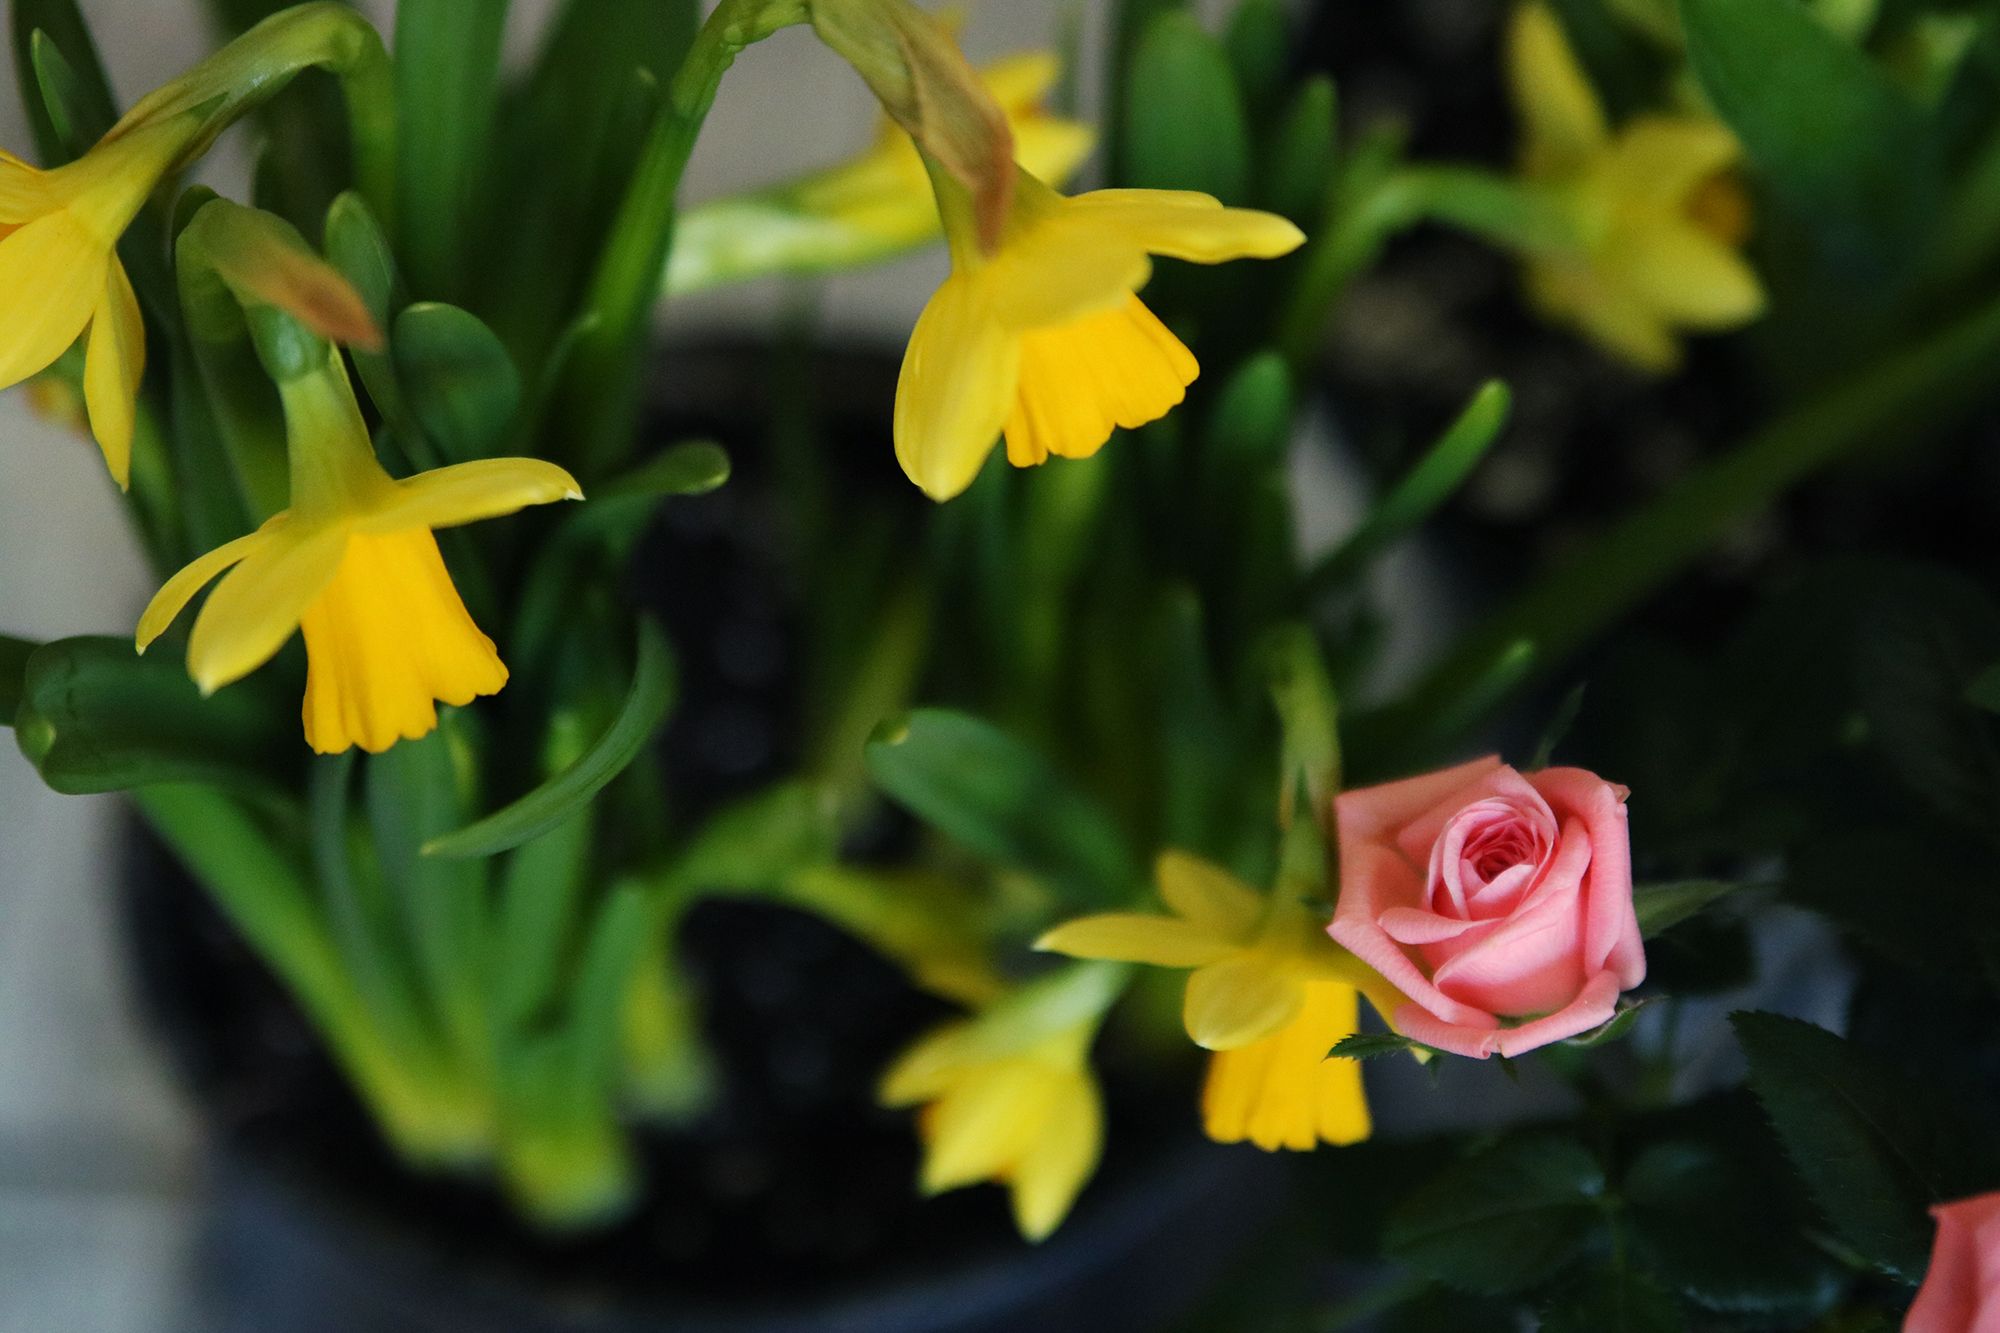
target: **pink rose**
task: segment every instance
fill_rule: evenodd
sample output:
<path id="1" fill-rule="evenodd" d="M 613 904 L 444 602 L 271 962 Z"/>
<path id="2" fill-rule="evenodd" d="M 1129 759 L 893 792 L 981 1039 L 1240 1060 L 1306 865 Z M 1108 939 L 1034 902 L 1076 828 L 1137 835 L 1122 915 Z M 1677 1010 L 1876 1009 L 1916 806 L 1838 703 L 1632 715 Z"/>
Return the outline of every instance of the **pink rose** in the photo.
<path id="1" fill-rule="evenodd" d="M 1612 1018 L 1619 993 L 1642 982 L 1647 967 L 1633 903 L 1624 788 L 1577 768 L 1550 768 L 1526 776 L 1489 757 L 1439 772 L 1338 795 L 1341 893 L 1329 934 L 1409 997 L 1390 1019 L 1401 1034 L 1439 1049 L 1473 1057 L 1512 1056 L 1588 1030 Z"/>
<path id="2" fill-rule="evenodd" d="M 1903 1325 L 1905 1333 L 2000 1333 L 2000 1191 L 1932 1208 L 1938 1229 L 1928 1272 Z"/>

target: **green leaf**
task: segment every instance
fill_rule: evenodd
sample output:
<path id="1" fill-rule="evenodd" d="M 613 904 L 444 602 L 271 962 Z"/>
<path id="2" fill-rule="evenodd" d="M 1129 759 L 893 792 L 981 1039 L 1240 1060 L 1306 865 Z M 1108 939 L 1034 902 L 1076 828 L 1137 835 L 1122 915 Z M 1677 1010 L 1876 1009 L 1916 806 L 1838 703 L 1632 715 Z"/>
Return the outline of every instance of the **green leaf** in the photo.
<path id="1" fill-rule="evenodd" d="M 589 806 L 572 817 L 517 848 L 509 858 L 500 882 L 493 971 L 497 1012 L 505 1020 L 516 1025 L 526 1024 L 551 1002 L 561 965 L 572 946 L 578 908 L 587 877 L 594 824 Z"/>
<path id="2" fill-rule="evenodd" d="M 1938 206 L 1939 156 L 1936 138 L 1922 113 L 1863 50 L 1839 38 L 1792 0 L 1681 0 L 1689 61 L 1715 109 L 1741 139 L 1749 156 L 1793 215 L 1813 233 L 1828 263 L 1867 284 L 1890 282 L 1912 270 Z"/>
<path id="3" fill-rule="evenodd" d="M 1743 887 L 1740 882 L 1699 879 L 1634 886 L 1633 899 L 1642 937 L 1650 940 L 1673 926 L 1695 915 L 1717 900 Z"/>
<path id="4" fill-rule="evenodd" d="M 0 635 L 0 724 L 12 726 L 25 692 L 25 676 L 29 660 L 41 645 L 30 641 Z"/>
<path id="5" fill-rule="evenodd" d="M 118 118 L 117 108 L 95 42 L 75 0 L 15 0 L 11 7 L 11 33 L 17 86 L 42 166 L 52 168 L 75 159 Z M 71 123 L 59 131 L 51 112 L 51 102 L 63 106 Z M 52 89 L 45 72 L 60 66 L 61 87 Z M 46 45 L 46 52 L 37 57 L 37 34 Z"/>
<path id="6" fill-rule="evenodd" d="M 418 295 L 435 299 L 457 299 L 469 276 L 468 240 L 475 235 L 472 210 L 479 201 L 480 174 L 488 161 L 507 5 L 488 0 L 405 0 L 397 5 L 394 41 L 397 113 L 397 244 Z"/>
<path id="7" fill-rule="evenodd" d="M 1965 688 L 1964 696 L 1967 701 L 1990 712 L 2000 713 L 2000 662 L 1985 667 Z"/>
<path id="8" fill-rule="evenodd" d="M 1411 1193 L 1390 1216 L 1384 1238 L 1385 1253 L 1443 1281 L 1488 1295 L 1525 1289 L 1557 1273 L 1572 1260 L 1602 1221 L 1603 1173 L 1592 1155 L 1572 1139 L 1550 1136 L 1515 1138 L 1454 1166 Z"/>
<path id="9" fill-rule="evenodd" d="M 164 653 L 140 658 L 130 639 L 93 636 L 59 640 L 37 648 L 27 660 L 15 722 L 17 743 L 51 788 L 66 794 L 107 792 L 155 783 L 199 782 L 258 787 L 286 783 L 302 756 L 293 718 L 282 722 L 256 685 L 245 682 L 203 699 L 180 661 Z"/>
<path id="10" fill-rule="evenodd" d="M 1330 77 L 1317 74 L 1301 84 L 1272 139 L 1262 189 L 1262 205 L 1304 227 L 1313 226 L 1322 215 L 1338 162 L 1336 90 Z"/>
<path id="11" fill-rule="evenodd" d="M 1388 1055 L 1405 1054 L 1419 1055 L 1432 1049 L 1394 1032 L 1355 1032 L 1342 1039 L 1330 1049 L 1326 1058 L 1338 1058 L 1362 1060 Z"/>
<path id="12" fill-rule="evenodd" d="M 1793 1163 L 1830 1222 L 1858 1253 L 1903 1281 L 1916 1282 L 1926 1270 L 1933 1232 L 1928 1205 L 1994 1188 L 2000 1173 L 1989 1139 L 1950 1095 L 1892 1068 L 1864 1049 L 1816 1026 L 1775 1014 L 1743 1011 L 1730 1018 L 1750 1065 L 1750 1083 L 1767 1111 Z"/>
<path id="13" fill-rule="evenodd" d="M 1553 5 L 1566 35 L 1613 123 L 1620 123 L 1636 113 L 1650 109 L 1659 102 L 1665 62 L 1656 49 L 1613 14 L 1605 0 L 1554 0 Z"/>
<path id="14" fill-rule="evenodd" d="M 1017 739 L 968 714 L 942 709 L 919 709 L 880 727 L 865 751 L 870 774 L 885 793 L 971 850 L 999 862 L 1042 876 L 1057 890 L 1065 908 L 1101 910 L 1130 900 L 1140 881 L 1131 853 L 1119 832 L 1093 800 Z"/>
<path id="15" fill-rule="evenodd" d="M 327 260 L 350 281 L 368 309 L 376 327 L 390 335 L 388 345 L 374 354 L 350 347 L 349 352 L 370 398 L 387 422 L 397 442 L 418 470 L 432 470 L 442 462 L 406 403 L 392 354 L 396 321 L 410 303 L 407 289 L 389 242 L 372 210 L 358 192 L 348 191 L 336 197 L 326 215 L 324 233 Z"/>
<path id="16" fill-rule="evenodd" d="M 839 838 L 835 803 L 823 789 L 810 783 L 786 783 L 738 802 L 710 818 L 668 873 L 667 879 L 678 895 L 693 892 L 779 892 L 800 869 L 832 863 L 837 857 Z"/>
<path id="17" fill-rule="evenodd" d="M 1243 103 L 1226 53 L 1192 15 L 1175 11 L 1159 15 L 1147 28 L 1135 52 L 1126 91 L 1123 125 L 1127 175 L 1132 186 L 1201 191 L 1236 206 L 1246 202 L 1250 165 L 1249 142 Z"/>
<path id="18" fill-rule="evenodd" d="M 1616 1006 L 1612 1017 L 1596 1027 L 1564 1040 L 1564 1045 L 1582 1049 L 1593 1049 L 1621 1039 L 1628 1034 L 1634 1025 L 1641 1010 L 1664 997 L 1655 995 L 1639 1000 L 1621 999 Z"/>
<path id="19" fill-rule="evenodd" d="M 1297 623 L 1281 627 L 1274 637 L 1270 661 L 1270 691 L 1280 719 L 1282 734 L 1280 764 L 1279 823 L 1288 827 L 1294 816 L 1294 805 L 1301 787 L 1309 802 L 1308 816 L 1321 822 L 1331 819 L 1329 802 L 1340 789 L 1341 769 L 1338 729 L 1338 703 L 1315 632 L 1307 625 Z"/>
<path id="20" fill-rule="evenodd" d="M 1286 6 L 1282 0 L 1239 0 L 1226 28 L 1223 44 L 1251 123 L 1262 125 L 1284 96 L 1291 59 L 1292 36 Z"/>
<path id="21" fill-rule="evenodd" d="M 522 845 L 571 818 L 636 758 L 671 710 L 677 684 L 673 655 L 659 626 L 649 618 L 640 618 L 637 657 L 632 684 L 619 715 L 595 745 L 562 772 L 509 805 L 465 827 L 430 839 L 421 847 L 424 857 L 460 859 L 487 856 Z"/>
<path id="22" fill-rule="evenodd" d="M 620 499 L 656 499 L 671 496 L 695 496 L 717 489 L 728 481 L 731 474 L 731 460 L 721 446 L 706 440 L 679 444 L 662 451 L 640 467 L 597 488 L 590 499 L 597 501 Z"/>
<path id="23" fill-rule="evenodd" d="M 1685 1327 L 1675 1303 L 1651 1276 L 1620 1264 L 1606 1264 L 1563 1292 L 1543 1310 L 1540 1333 L 1680 1333 Z"/>
<path id="24" fill-rule="evenodd" d="M 457 307 L 434 302 L 420 302 L 407 307 L 394 321 L 392 343 L 395 368 L 410 408 L 432 442 L 453 462 L 499 454 L 507 441 L 523 391 L 519 374 L 501 340 L 479 318 Z"/>
<path id="25" fill-rule="evenodd" d="M 1499 437 L 1508 419 L 1512 398 L 1506 384 L 1494 379 L 1481 387 L 1461 413 L 1420 462 L 1371 511 L 1366 520 L 1345 542 L 1322 558 L 1306 578 L 1310 594 L 1318 594 L 1340 587 L 1361 576 L 1375 557 L 1412 530 L 1453 495 Z"/>

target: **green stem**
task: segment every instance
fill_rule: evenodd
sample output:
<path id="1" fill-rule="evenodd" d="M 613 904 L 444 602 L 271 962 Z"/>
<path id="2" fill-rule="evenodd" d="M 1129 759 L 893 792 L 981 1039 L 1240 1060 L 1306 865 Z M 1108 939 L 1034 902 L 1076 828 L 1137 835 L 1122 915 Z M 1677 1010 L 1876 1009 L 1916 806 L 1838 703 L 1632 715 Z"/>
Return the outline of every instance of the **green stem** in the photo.
<path id="1" fill-rule="evenodd" d="M 1739 523 L 1763 511 L 1797 480 L 1892 429 L 1908 430 L 1947 415 L 1989 379 L 2000 351 L 2000 301 L 1779 418 L 1733 450 L 1686 478 L 1647 508 L 1619 523 L 1465 637 L 1403 700 L 1375 718 L 1373 725 L 1398 729 L 1451 708 L 1513 644 L 1532 644 L 1533 663 L 1515 685 L 1546 675 Z"/>

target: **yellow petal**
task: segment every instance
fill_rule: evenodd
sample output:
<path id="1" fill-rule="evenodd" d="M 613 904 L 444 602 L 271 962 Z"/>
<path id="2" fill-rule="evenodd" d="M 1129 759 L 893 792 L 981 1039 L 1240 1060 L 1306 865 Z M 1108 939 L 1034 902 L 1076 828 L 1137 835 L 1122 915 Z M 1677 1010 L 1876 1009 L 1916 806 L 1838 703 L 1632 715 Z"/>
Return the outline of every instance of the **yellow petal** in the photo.
<path id="1" fill-rule="evenodd" d="M 1162 899 L 1177 915 L 1219 937 L 1240 942 L 1250 937 L 1265 910 L 1265 897 L 1246 886 L 1219 865 L 1184 851 L 1172 849 L 1162 852 L 1156 863 L 1156 880 Z"/>
<path id="2" fill-rule="evenodd" d="M 1042 218 L 1007 236 L 1001 249 L 986 266 L 984 276 L 990 286 L 992 315 L 1003 327 L 1017 331 L 1059 324 L 1116 307 L 1147 282 L 1152 269 L 1142 238 L 1117 223 L 1096 226 L 1077 205 L 1090 195 L 1067 201 L 1024 174 L 1023 185 L 1045 194 Z"/>
<path id="3" fill-rule="evenodd" d="M 1096 144 L 1096 134 L 1091 127 L 1077 122 L 1048 117 L 1036 117 L 1014 124 L 1016 161 L 1026 170 L 1040 179 L 1059 184 L 1069 179 L 1090 155 Z"/>
<path id="4" fill-rule="evenodd" d="M 1102 914 L 1069 921 L 1045 933 L 1034 947 L 1079 958 L 1141 962 L 1166 967 L 1200 967 L 1217 961 L 1234 951 L 1235 940 L 1214 934 L 1204 926 L 1173 917 L 1138 914 Z"/>
<path id="5" fill-rule="evenodd" d="M 1024 1153 L 1010 1175 L 1011 1200 L 1017 1225 L 1025 1239 L 1036 1243 L 1052 1233 L 1067 1214 L 1079 1192 L 1092 1175 L 1102 1152 L 1103 1113 L 1096 1081 L 1086 1069 L 1068 1070 L 1055 1085 L 1043 1129 Z"/>
<path id="6" fill-rule="evenodd" d="M 349 538 L 345 524 L 282 524 L 276 518 L 262 529 L 239 563 L 212 592 L 195 625 L 188 649 L 188 671 L 205 694 L 253 671 L 277 652 L 297 627 L 305 610 L 334 578 Z"/>
<path id="7" fill-rule="evenodd" d="M 971 1068 L 954 1080 L 950 1088 L 924 1112 L 920 1123 L 927 1145 L 921 1177 L 922 1189 L 931 1194 L 1008 1175 L 1043 1131 L 1058 1097 L 1057 1072 L 1031 1058 L 1022 1055 Z"/>
<path id="8" fill-rule="evenodd" d="M 1275 965 L 1275 960 L 1265 952 L 1247 952 L 1200 969 L 1190 976 L 1184 1002 L 1184 1023 L 1191 1039 L 1209 1050 L 1225 1050 L 1250 1045 L 1281 1029 L 1295 1018 L 1303 1004 L 1304 984 Z"/>
<path id="9" fill-rule="evenodd" d="M 300 621 L 308 652 L 308 675 L 303 710 L 306 740 L 319 753 L 338 753 L 356 744 L 372 752 L 384 751 L 400 739 L 421 737 L 436 726 L 435 700 L 460 705 L 503 688 L 508 675 L 492 644 L 467 614 L 428 528 L 418 528 L 382 535 L 354 531 L 334 577 L 304 611 Z"/>
<path id="10" fill-rule="evenodd" d="M 1674 220 L 1629 236 L 1614 237 L 1597 261 L 1608 273 L 1617 275 L 1636 297 L 1664 320 L 1687 329 L 1718 330 L 1734 328 L 1756 317 L 1763 309 L 1763 290 L 1755 273 L 1735 251 L 1686 221 Z"/>
<path id="11" fill-rule="evenodd" d="M 1195 192 L 1135 189 L 1093 191 L 1070 200 L 1070 226 L 1079 229 L 1105 228 L 1129 237 L 1148 253 L 1211 265 L 1241 258 L 1274 258 L 1296 249 L 1306 239 L 1298 227 L 1279 215 L 1255 210 L 1224 207 L 1213 197 Z"/>
<path id="12" fill-rule="evenodd" d="M 983 282 L 955 272 L 933 295 L 913 330 L 899 376 L 894 417 L 896 454 L 907 475 L 934 500 L 950 499 L 970 485 L 1002 430 L 1014 401 L 1021 354 L 1021 338 L 1006 333 L 992 317 Z"/>
<path id="13" fill-rule="evenodd" d="M 138 301 L 122 264 L 115 257 L 109 262 L 104 293 L 92 317 L 86 353 L 84 392 L 91 428 L 111 473 L 122 490 L 128 486 L 132 438 L 135 426 L 136 400 L 145 365 L 145 331 Z"/>
<path id="14" fill-rule="evenodd" d="M 914 1105 L 939 1096 L 949 1085 L 951 1078 L 965 1063 L 962 1053 L 972 1024 L 957 1021 L 935 1029 L 906 1050 L 882 1077 L 877 1098 L 884 1106 L 897 1107 Z"/>
<path id="15" fill-rule="evenodd" d="M 1738 162 L 1741 154 L 1737 140 L 1727 128 L 1712 120 L 1652 115 L 1635 118 L 1624 126 L 1606 162 L 1606 188 L 1627 205 L 1679 214 L 1691 193 L 1705 180 Z"/>
<path id="16" fill-rule="evenodd" d="M 1572 325 L 1614 354 L 1640 369 L 1659 374 L 1670 370 L 1679 362 L 1678 339 L 1659 314 L 1627 288 L 1607 282 L 1579 261 L 1558 261 L 1530 258 L 1525 269 L 1526 286 L 1532 303 L 1548 318 Z"/>
<path id="17" fill-rule="evenodd" d="M 528 506 L 568 499 L 583 499 L 580 489 L 569 473 L 554 464 L 535 458 L 503 457 L 477 460 L 436 469 L 396 483 L 395 499 L 356 524 L 359 532 L 385 534 L 404 529 L 450 527 L 512 513 Z"/>
<path id="18" fill-rule="evenodd" d="M 978 77 L 1009 118 L 1024 116 L 1036 110 L 1060 77 L 1061 61 L 1051 50 L 1024 50 L 1001 57 L 981 67 Z"/>
<path id="19" fill-rule="evenodd" d="M 57 211 L 32 220 L 0 240 L 0 388 L 8 387 L 48 367 L 78 338 L 104 294 L 110 249 L 98 241 L 66 211 Z"/>
<path id="20" fill-rule="evenodd" d="M 1524 165 L 1531 178 L 1544 179 L 1571 173 L 1609 141 L 1602 106 L 1569 45 L 1559 20 L 1546 4 L 1533 0 L 1516 7 L 1507 36 L 1508 73 L 1513 102 L 1523 123 Z"/>
<path id="21" fill-rule="evenodd" d="M 196 592 L 224 570 L 246 557 L 288 521 L 283 514 L 267 522 L 258 532 L 239 537 L 198 557 L 171 577 L 154 596 L 140 618 L 135 637 L 137 650 L 141 653 L 167 628 Z"/>
<path id="22" fill-rule="evenodd" d="M 51 203 L 47 182 L 47 174 L 5 151 L 0 149 L 0 228 L 18 226 L 49 210 Z"/>
<path id="23" fill-rule="evenodd" d="M 1021 335 L 1018 383 L 1014 407 L 1005 424 L 1009 461 L 1016 466 L 1034 466 L 1053 456 L 1080 458 L 1095 454 L 1116 427 L 1136 428 L 1160 417 L 1181 401 L 1200 369 L 1194 357 L 1136 296 L 1128 296 L 1120 307 L 1054 327 L 1033 330 Z"/>
<path id="24" fill-rule="evenodd" d="M 1204 1123 L 1210 1137 L 1222 1142 L 1252 1141 L 1267 1152 L 1283 1147 L 1304 1152 L 1322 1141 L 1341 1145 L 1366 1139 L 1372 1128 L 1358 1061 L 1326 1059 L 1327 1051 L 1357 1028 L 1358 1009 L 1355 988 L 1335 982 L 1309 982 L 1299 1017 L 1279 1032 L 1247 1047 L 1214 1054 L 1203 1093 Z"/>

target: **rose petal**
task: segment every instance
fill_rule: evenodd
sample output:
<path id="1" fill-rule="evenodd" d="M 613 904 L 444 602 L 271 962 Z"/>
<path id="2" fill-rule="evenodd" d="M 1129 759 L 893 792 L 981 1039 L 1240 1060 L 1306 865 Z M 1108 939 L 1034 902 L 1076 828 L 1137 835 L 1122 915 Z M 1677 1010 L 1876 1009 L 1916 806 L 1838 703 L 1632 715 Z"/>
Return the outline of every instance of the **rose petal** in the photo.
<path id="1" fill-rule="evenodd" d="M 1456 791 L 1446 793 L 1437 803 L 1415 815 L 1395 832 L 1395 843 L 1414 864 L 1428 865 L 1433 848 L 1444 835 L 1447 827 L 1466 806 L 1495 797 L 1506 799 L 1520 810 L 1522 817 L 1545 822 L 1545 834 L 1553 843 L 1558 823 L 1543 797 L 1516 770 L 1504 765 L 1497 765 Z"/>
<path id="2" fill-rule="evenodd" d="M 1467 932 L 1496 923 L 1458 919 L 1415 908 L 1396 907 L 1386 910 L 1377 920 L 1390 938 L 1402 944 L 1421 945 L 1457 938 Z"/>
<path id="3" fill-rule="evenodd" d="M 1385 836 L 1470 783 L 1502 766 L 1498 756 L 1487 756 L 1446 770 L 1341 793 L 1335 801 L 1340 836 L 1343 846 L 1349 841 Z M 1417 864 L 1423 864 L 1428 855 L 1428 848 Z"/>
<path id="4" fill-rule="evenodd" d="M 1587 968 L 1610 967 L 1627 990 L 1643 982 L 1646 972 L 1644 949 L 1632 900 L 1632 881 L 1627 811 L 1622 798 L 1624 789 L 1579 768 L 1550 768 L 1533 775 L 1533 783 L 1551 802 L 1582 820 L 1587 830 L 1592 849 L 1584 941 L 1584 961 Z"/>
<path id="5" fill-rule="evenodd" d="M 1329 932 L 1333 939 L 1368 964 L 1406 996 L 1447 1021 L 1476 1026 L 1494 1025 L 1494 1017 L 1458 1002 L 1438 991 L 1402 947 L 1392 940 L 1379 923 L 1381 914 L 1395 907 L 1416 907 L 1423 887 L 1416 870 L 1391 847 L 1377 842 L 1348 843 L 1343 826 L 1340 896 Z"/>

